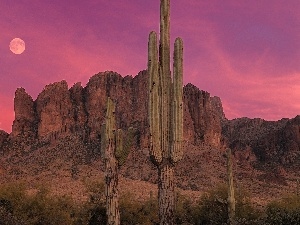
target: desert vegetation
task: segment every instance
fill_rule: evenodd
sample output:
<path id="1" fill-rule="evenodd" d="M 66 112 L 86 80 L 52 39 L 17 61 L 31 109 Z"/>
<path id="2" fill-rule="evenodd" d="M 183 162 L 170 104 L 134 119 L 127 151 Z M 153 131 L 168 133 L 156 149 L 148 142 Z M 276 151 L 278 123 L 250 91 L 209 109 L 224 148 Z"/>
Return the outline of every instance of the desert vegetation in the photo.
<path id="1" fill-rule="evenodd" d="M 53 196 L 47 187 L 43 185 L 39 185 L 30 188 L 26 185 L 22 183 L 13 183 L 5 184 L 0 186 L 0 224 L 7 225 L 52 225 L 56 224 L 77 225 L 90 225 L 107 224 L 105 200 L 105 186 L 102 180 L 89 180 L 85 182 L 88 195 L 88 200 L 81 202 L 74 201 L 70 196 Z M 215 188 L 205 193 L 195 202 L 176 191 L 175 203 L 174 224 L 196 225 L 203 225 L 208 224 L 213 225 L 228 224 L 228 207 L 227 203 L 228 193 L 227 185 L 221 184 Z M 274 224 L 288 225 L 299 224 L 300 220 L 300 198 L 296 195 L 289 195 L 285 196 L 281 199 L 268 203 L 264 208 L 258 208 L 251 200 L 251 196 L 244 190 L 236 190 L 235 195 L 236 204 L 235 217 L 237 224 L 269 225 Z M 120 223 L 126 225 L 155 225 L 159 224 L 157 199 L 149 193 L 149 198 L 144 201 L 136 201 L 134 197 L 134 193 L 125 193 L 120 196 Z"/>
<path id="2" fill-rule="evenodd" d="M 170 63 L 170 0 L 161 0 L 160 7 L 160 32 L 159 49 L 158 51 L 157 34 L 153 31 L 149 34 L 148 51 L 149 94 L 149 107 L 150 141 L 150 153 L 151 161 L 157 166 L 158 174 L 158 193 L 159 217 L 161 225 L 170 225 L 174 224 L 175 197 L 174 191 L 175 187 L 174 176 L 175 164 L 182 159 L 183 151 L 182 147 L 183 125 L 183 42 L 181 38 L 177 38 L 174 43 L 173 70 L 173 75 L 171 78 Z"/>
<path id="3" fill-rule="evenodd" d="M 119 129 L 116 129 L 115 114 L 115 104 L 109 97 L 107 100 L 107 111 L 105 121 L 102 126 L 101 139 L 101 154 L 104 159 L 105 163 L 105 188 L 106 202 L 107 224 L 112 225 L 116 225 L 120 224 L 119 199 L 118 183 L 118 179 L 119 167 L 123 165 L 129 153 L 131 139 L 133 132 L 131 127 L 128 132 L 128 136 L 124 138 L 123 130 Z"/>

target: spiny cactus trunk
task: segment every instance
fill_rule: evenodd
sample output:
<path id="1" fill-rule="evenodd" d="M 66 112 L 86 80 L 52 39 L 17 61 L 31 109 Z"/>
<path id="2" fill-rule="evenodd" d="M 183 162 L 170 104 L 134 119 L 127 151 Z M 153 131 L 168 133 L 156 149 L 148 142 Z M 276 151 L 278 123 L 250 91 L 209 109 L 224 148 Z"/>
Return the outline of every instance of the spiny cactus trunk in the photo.
<path id="1" fill-rule="evenodd" d="M 120 129 L 116 130 L 115 117 L 115 104 L 108 96 L 107 103 L 107 109 L 105 121 L 101 128 L 101 154 L 104 158 L 105 162 L 105 183 L 106 205 L 107 225 L 119 225 L 120 223 L 119 203 L 118 202 L 119 197 L 118 194 L 118 179 L 119 167 L 123 165 L 130 151 L 131 145 L 135 134 L 134 128 L 130 127 L 127 131 L 125 141 L 124 138 L 124 132 Z"/>
<path id="2" fill-rule="evenodd" d="M 182 99 L 183 91 L 182 89 L 183 85 L 182 81 L 183 71 L 183 42 L 179 37 L 175 41 L 174 48 L 173 79 L 171 78 L 170 65 L 170 0 L 161 0 L 160 5 L 160 35 L 159 52 L 157 45 L 157 37 L 156 33 L 152 31 L 149 36 L 148 51 L 149 94 L 149 113 L 150 135 L 150 154 L 151 160 L 158 168 L 159 179 L 158 184 L 159 191 L 158 195 L 159 203 L 159 211 L 160 225 L 170 225 L 174 224 L 175 199 L 174 186 L 174 169 L 175 163 L 181 160 L 183 152 L 182 147 L 183 121 L 183 106 Z"/>
<path id="3" fill-rule="evenodd" d="M 234 189 L 234 185 L 232 167 L 232 157 L 231 150 L 229 147 L 227 150 L 227 166 L 228 184 L 228 221 L 229 225 L 235 225 L 235 202 Z"/>
<path id="4" fill-rule="evenodd" d="M 107 100 L 107 110 L 106 115 L 105 122 L 102 126 L 101 137 L 101 152 L 104 157 L 105 163 L 105 183 L 106 205 L 107 225 L 119 225 L 120 223 L 119 203 L 118 202 L 119 197 L 118 194 L 118 162 L 115 156 L 115 153 L 118 147 L 117 143 L 122 142 L 118 138 L 119 136 L 116 130 L 115 121 L 115 105 L 109 97 Z"/>
<path id="5" fill-rule="evenodd" d="M 158 184 L 159 190 L 159 196 L 158 194 L 159 200 L 159 212 L 160 224 L 168 225 L 173 224 L 174 224 L 174 214 L 175 198 L 175 194 L 174 173 L 174 166 L 173 166 L 169 164 L 165 164 L 165 165 L 160 166 L 158 170 L 159 176 L 159 180 Z"/>
<path id="6" fill-rule="evenodd" d="M 114 156 L 114 150 L 115 152 L 113 140 L 110 140 L 109 146 L 106 153 L 107 154 L 105 160 L 105 180 L 106 186 L 105 184 L 106 204 L 107 224 L 110 225 L 119 225 L 120 223 L 119 203 L 118 202 L 119 197 L 118 184 L 118 162 Z"/>

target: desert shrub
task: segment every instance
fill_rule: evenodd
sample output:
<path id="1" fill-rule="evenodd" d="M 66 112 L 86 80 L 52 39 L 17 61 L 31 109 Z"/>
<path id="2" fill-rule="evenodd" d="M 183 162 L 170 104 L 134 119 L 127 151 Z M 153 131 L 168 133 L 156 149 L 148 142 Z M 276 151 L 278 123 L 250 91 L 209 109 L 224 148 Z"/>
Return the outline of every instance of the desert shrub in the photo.
<path id="1" fill-rule="evenodd" d="M 84 183 L 88 192 L 89 198 L 87 202 L 83 205 L 81 209 L 81 213 L 79 219 L 77 223 L 78 225 L 85 224 L 91 225 L 106 224 L 107 222 L 106 214 L 105 197 L 105 188 L 104 184 L 102 180 L 85 180 Z"/>
<path id="2" fill-rule="evenodd" d="M 157 198 L 153 198 L 152 195 L 153 194 L 150 194 L 150 198 L 145 202 L 143 204 L 142 212 L 145 216 L 148 219 L 145 219 L 149 222 L 144 223 L 144 225 L 149 224 L 159 224 L 158 211 L 158 202 Z"/>
<path id="3" fill-rule="evenodd" d="M 6 211 L 5 216 L 11 216 L 17 220 L 22 221 L 22 224 L 39 225 L 48 225 L 63 224 L 65 225 L 72 224 L 75 216 L 76 211 L 73 203 L 70 198 L 64 197 L 52 197 L 48 195 L 48 189 L 42 186 L 38 188 L 36 193 L 30 195 L 26 193 L 26 189 L 24 184 L 18 183 L 9 183 L 11 184 L 0 185 L 0 198 L 2 202 L 6 202 L 9 206 L 8 208 L 2 207 Z"/>
<path id="4" fill-rule="evenodd" d="M 158 218 L 157 211 L 158 213 L 157 199 L 150 198 L 144 202 L 135 201 L 131 193 L 127 193 L 120 196 L 119 203 L 121 222 L 122 225 L 133 225 L 137 224 L 142 225 L 149 225 L 158 224 Z M 82 207 L 81 217 L 86 221 L 87 220 L 89 225 L 106 224 L 107 220 L 106 216 L 105 193 L 105 188 L 104 184 L 102 180 L 85 180 L 84 183 L 86 187 L 89 194 L 89 199 L 87 203 Z"/>
<path id="5" fill-rule="evenodd" d="M 120 199 L 120 208 L 121 224 L 124 225 L 133 225 L 137 224 L 142 225 L 147 225 L 158 224 L 158 217 L 157 213 L 158 211 L 157 200 L 151 198 L 147 201 L 142 203 L 143 202 L 134 201 L 132 195 L 133 194 L 128 193 L 123 195 L 122 195 Z"/>
<path id="6" fill-rule="evenodd" d="M 290 225 L 296 225 L 300 224 L 300 197 L 296 195 L 290 195 L 282 198 L 281 200 L 273 201 L 267 205 L 266 214 L 266 219 L 265 223 L 267 224 Z"/>
<path id="7" fill-rule="evenodd" d="M 191 200 L 187 197 L 179 193 L 176 193 L 176 199 L 175 218 L 175 224 L 185 224 L 183 225 L 193 224 L 193 220 L 192 213 L 194 211 L 195 205 L 192 204 Z"/>
<path id="8" fill-rule="evenodd" d="M 24 224 L 21 220 L 17 218 L 10 212 L 5 209 L 6 208 L 0 207 L 0 224 L 3 225 L 20 225 Z"/>
<path id="9" fill-rule="evenodd" d="M 211 225 L 215 225 L 226 224 L 228 220 L 227 197 L 227 185 L 219 185 L 217 188 L 213 189 L 207 193 L 202 196 L 196 206 L 192 210 L 192 216 L 193 224 L 202 225 L 208 224 Z M 238 224 L 257 224 L 257 221 L 260 215 L 258 211 L 251 204 L 249 195 L 244 191 L 235 191 L 236 207 L 236 219 L 238 222 Z"/>

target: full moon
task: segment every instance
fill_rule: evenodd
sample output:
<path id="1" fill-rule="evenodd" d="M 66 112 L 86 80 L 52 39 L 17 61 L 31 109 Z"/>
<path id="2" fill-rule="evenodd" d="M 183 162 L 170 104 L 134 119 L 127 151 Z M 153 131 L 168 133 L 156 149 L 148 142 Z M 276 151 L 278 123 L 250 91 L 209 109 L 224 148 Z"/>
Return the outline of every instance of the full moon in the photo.
<path id="1" fill-rule="evenodd" d="M 11 51 L 15 54 L 22 54 L 24 52 L 25 48 L 25 43 L 22 39 L 18 38 L 14 38 L 10 43 L 9 47 Z"/>

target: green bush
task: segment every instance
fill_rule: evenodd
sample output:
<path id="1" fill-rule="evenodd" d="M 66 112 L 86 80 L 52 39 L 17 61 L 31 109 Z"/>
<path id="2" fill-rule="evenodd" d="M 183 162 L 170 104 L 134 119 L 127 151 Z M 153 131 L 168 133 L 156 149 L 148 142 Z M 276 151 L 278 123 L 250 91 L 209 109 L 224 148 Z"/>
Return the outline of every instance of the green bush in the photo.
<path id="1" fill-rule="evenodd" d="M 300 197 L 296 195 L 291 195 L 283 198 L 281 200 L 273 201 L 267 205 L 266 214 L 267 214 L 266 219 L 266 224 L 291 225 L 296 225 L 300 224 Z"/>
<path id="2" fill-rule="evenodd" d="M 122 225 L 133 225 L 137 224 L 142 225 L 149 225 L 158 224 L 158 218 L 157 211 L 158 213 L 157 199 L 151 198 L 145 202 L 133 201 L 133 195 L 129 193 L 120 196 L 119 203 L 121 222 Z M 86 187 L 89 194 L 89 200 L 84 206 L 82 212 L 82 217 L 86 218 L 89 222 L 87 223 L 90 225 L 106 224 L 107 218 L 106 219 L 105 192 L 105 188 L 104 184 L 102 180 L 85 180 L 84 182 Z"/>
<path id="3" fill-rule="evenodd" d="M 226 224 L 228 220 L 227 197 L 227 185 L 219 185 L 218 187 L 210 191 L 202 196 L 195 207 L 193 208 L 191 213 L 192 215 L 193 224 L 200 225 L 207 225 L 205 224 L 214 225 Z M 249 195 L 244 191 L 235 191 L 236 207 L 236 221 L 240 224 L 257 224 L 257 221 L 260 215 L 256 209 L 251 204 Z"/>
<path id="4" fill-rule="evenodd" d="M 42 186 L 37 189 L 37 193 L 28 195 L 26 192 L 25 185 L 20 183 L 11 183 L 11 184 L 0 185 L 0 198 L 2 202 L 7 202 L 8 207 L 1 207 L 6 211 L 6 216 L 10 215 L 17 220 L 22 221 L 23 224 L 34 225 L 53 225 L 60 224 L 69 225 L 73 224 L 74 218 L 76 211 L 72 202 L 69 198 L 63 197 L 52 197 L 48 195 L 48 190 Z"/>
<path id="5" fill-rule="evenodd" d="M 85 181 L 85 183 L 89 196 L 88 201 L 80 205 L 76 204 L 68 197 L 58 197 L 50 195 L 48 189 L 43 186 L 36 187 L 36 192 L 28 194 L 25 184 L 18 183 L 8 184 L 0 186 L 0 225 L 52 225 L 56 224 L 65 225 L 91 225 L 106 224 L 105 194 L 103 181 L 93 180 Z M 196 204 L 192 203 L 190 199 L 178 193 L 176 195 L 175 223 L 185 225 L 226 224 L 227 220 L 227 186 L 221 185 L 205 194 L 200 199 Z M 299 216 L 300 208 L 300 199 L 294 196 L 285 198 L 280 201 L 270 203 L 267 207 L 266 216 L 259 218 L 261 215 L 251 204 L 249 195 L 243 191 L 236 191 L 236 217 L 238 225 L 255 224 L 300 224 Z M 157 198 L 150 197 L 146 202 L 134 201 L 132 194 L 125 194 L 120 197 L 120 203 L 121 225 L 155 225 L 159 224 L 158 211 L 158 203 Z"/>
<path id="6" fill-rule="evenodd" d="M 87 202 L 83 205 L 81 209 L 80 220 L 78 221 L 78 225 L 84 224 L 93 225 L 106 224 L 107 222 L 106 214 L 105 197 L 105 188 L 104 184 L 102 180 L 85 180 L 84 183 L 88 192 L 89 198 Z"/>
<path id="7" fill-rule="evenodd" d="M 128 193 L 120 197 L 120 208 L 121 224 L 124 225 L 147 225 L 158 224 L 158 214 L 157 216 L 158 209 L 157 200 L 155 199 L 151 199 L 151 198 L 147 201 L 143 203 L 135 201 L 132 200 L 134 199 L 132 195 L 133 194 Z"/>
<path id="8" fill-rule="evenodd" d="M 185 224 L 185 225 L 189 224 L 193 224 L 193 217 L 192 212 L 194 211 L 195 207 L 196 206 L 192 204 L 191 200 L 187 197 L 179 193 L 176 193 L 176 199 L 175 218 L 175 224 Z"/>

